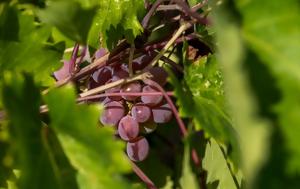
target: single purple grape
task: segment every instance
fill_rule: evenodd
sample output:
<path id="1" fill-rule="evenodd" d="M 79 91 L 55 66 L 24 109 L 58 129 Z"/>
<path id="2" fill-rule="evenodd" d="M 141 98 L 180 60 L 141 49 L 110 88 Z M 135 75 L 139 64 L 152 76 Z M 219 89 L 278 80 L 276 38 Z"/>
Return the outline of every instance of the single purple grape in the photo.
<path id="1" fill-rule="evenodd" d="M 151 54 L 149 55 L 143 55 L 133 60 L 133 65 L 132 63 L 133 69 L 133 71 L 136 71 L 144 69 L 151 61 L 154 57 L 153 53 L 151 56 Z"/>
<path id="2" fill-rule="evenodd" d="M 133 161 L 137 162 L 145 160 L 148 155 L 149 151 L 149 145 L 147 140 L 143 137 L 142 136 L 139 140 L 132 142 L 127 142 L 127 147 L 126 149 L 128 157 Z"/>
<path id="3" fill-rule="evenodd" d="M 133 81 L 135 82 L 128 83 L 122 86 L 120 92 L 126 93 L 130 93 L 141 92 L 141 87 L 142 87 L 140 83 L 137 81 Z M 129 101 L 133 101 L 137 99 L 139 97 L 137 96 L 129 96 L 123 95 L 122 98 Z"/>
<path id="4" fill-rule="evenodd" d="M 120 86 L 117 86 L 106 90 L 105 93 L 119 93 L 121 88 Z M 115 101 L 120 101 L 122 98 L 122 96 L 109 96 L 107 97 Z M 120 78 L 116 76 L 113 76 L 112 79 L 108 80 L 106 83 L 106 84 L 119 80 Z"/>
<path id="5" fill-rule="evenodd" d="M 105 55 L 108 51 L 104 48 L 102 48 L 98 49 L 95 53 L 95 58 L 98 59 Z"/>
<path id="6" fill-rule="evenodd" d="M 112 70 L 112 75 L 117 77 L 121 79 L 129 77 L 129 73 L 128 69 L 125 64 L 117 64 L 119 65 L 115 65 Z"/>
<path id="7" fill-rule="evenodd" d="M 154 106 L 158 104 L 162 101 L 163 97 L 162 95 L 148 96 L 144 95 L 146 96 L 141 96 L 141 101 L 146 104 L 150 106 Z M 157 90 L 152 87 L 148 85 L 145 85 L 142 90 L 143 93 L 152 92 L 158 92 L 158 90 Z"/>
<path id="8" fill-rule="evenodd" d="M 57 81 L 59 81 L 65 79 L 69 76 L 70 76 L 70 65 L 69 61 L 64 60 L 63 62 L 63 66 L 58 70 L 53 73 L 53 74 Z"/>
<path id="9" fill-rule="evenodd" d="M 132 117 L 128 115 L 124 117 L 120 120 L 120 121 L 118 125 L 118 132 L 120 136 L 123 140 L 128 141 L 133 139 L 137 137 L 139 133 L 139 125 L 137 121 Z"/>
<path id="10" fill-rule="evenodd" d="M 117 125 L 120 119 L 124 116 L 125 112 L 123 105 L 119 102 L 115 101 L 110 101 L 112 102 L 107 102 L 104 106 L 104 111 L 100 117 L 100 120 L 103 125 Z"/>
<path id="11" fill-rule="evenodd" d="M 93 78 L 95 82 L 99 83 L 101 85 L 105 84 L 106 82 L 112 78 L 112 72 L 110 67 L 106 66 L 103 67 L 97 70 L 92 74 L 92 78 Z"/>
<path id="12" fill-rule="evenodd" d="M 170 121 L 172 117 L 172 111 L 169 105 L 170 104 L 165 104 L 163 105 L 158 107 L 152 108 L 152 113 L 154 122 L 157 123 L 166 123 Z"/>
<path id="13" fill-rule="evenodd" d="M 132 117 L 138 121 L 139 123 L 143 123 L 148 121 L 150 119 L 151 115 L 151 109 L 146 105 L 142 103 L 138 103 L 136 104 L 132 107 L 131 112 Z"/>
<path id="14" fill-rule="evenodd" d="M 162 86 L 164 86 L 167 82 L 168 73 L 161 67 L 153 67 L 148 71 L 154 76 L 150 79 L 156 82 Z"/>

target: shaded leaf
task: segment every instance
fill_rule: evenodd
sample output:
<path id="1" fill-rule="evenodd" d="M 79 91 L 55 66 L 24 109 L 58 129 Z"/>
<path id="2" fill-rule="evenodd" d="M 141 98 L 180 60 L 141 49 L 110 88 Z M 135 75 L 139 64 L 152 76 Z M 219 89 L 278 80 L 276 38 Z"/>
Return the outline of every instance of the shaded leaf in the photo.
<path id="1" fill-rule="evenodd" d="M 74 90 L 70 85 L 50 92 L 46 98 L 50 111 L 51 125 L 58 134 L 58 136 L 63 148 L 71 163 L 78 172 L 77 176 L 77 180 L 81 188 L 91 188 L 95 189 L 100 188 L 127 188 L 130 186 L 121 175 L 121 173 L 125 173 L 129 171 L 129 163 L 127 158 L 123 152 L 124 144 L 118 141 L 113 140 L 113 131 L 108 128 L 99 128 L 97 125 L 98 118 L 101 110 L 99 106 L 75 105 L 75 95 Z"/>
<path id="2" fill-rule="evenodd" d="M 219 189 L 238 189 L 240 188 L 241 180 L 239 180 L 239 183 L 235 183 L 234 179 L 230 171 L 226 160 L 224 157 L 223 153 L 220 148 L 216 141 L 214 139 L 210 139 L 206 146 L 205 157 L 204 155 L 203 163 L 203 167 L 207 172 L 207 184 L 211 186 L 211 188 L 214 184 L 216 186 L 212 188 Z"/>

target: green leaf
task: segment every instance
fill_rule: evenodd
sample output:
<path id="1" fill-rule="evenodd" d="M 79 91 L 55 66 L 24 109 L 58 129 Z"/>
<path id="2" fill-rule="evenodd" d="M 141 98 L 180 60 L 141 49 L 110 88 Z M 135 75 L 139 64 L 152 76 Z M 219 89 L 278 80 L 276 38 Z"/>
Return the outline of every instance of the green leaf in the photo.
<path id="1" fill-rule="evenodd" d="M 210 139 L 206 146 L 205 155 L 203 159 L 203 167 L 207 172 L 207 177 L 206 179 L 207 185 L 212 186 L 218 186 L 212 188 L 219 189 L 238 189 L 240 188 L 241 180 L 235 182 L 233 176 L 230 171 L 229 166 L 228 168 L 229 165 L 224 157 L 224 155 L 222 151 L 217 143 L 214 139 Z"/>
<path id="2" fill-rule="evenodd" d="M 66 87 L 54 90 L 49 93 L 46 99 L 50 111 L 51 125 L 58 134 L 58 137 L 66 154 L 74 167 L 78 171 L 77 180 L 81 188 L 91 188 L 95 189 L 100 188 L 129 188 L 129 185 L 120 173 L 127 173 L 130 167 L 129 162 L 125 154 L 123 153 L 124 143 L 113 139 L 113 130 L 105 127 L 101 128 L 97 125 L 99 115 L 101 111 L 100 106 L 92 105 L 76 105 L 74 89 L 70 86 L 66 86 Z"/>
<path id="3" fill-rule="evenodd" d="M 54 79 L 50 77 L 51 73 L 57 69 L 59 65 L 59 61 L 62 54 L 64 48 L 62 43 L 58 44 L 52 44 L 46 43 L 49 37 L 51 32 L 50 28 L 42 25 L 37 26 L 37 25 L 34 21 L 34 17 L 29 15 L 22 14 L 18 11 L 17 18 L 19 24 L 18 27 L 18 40 L 10 40 L 10 38 L 2 39 L 0 37 L 0 72 L 2 76 L 4 70 L 10 70 L 16 72 L 16 73 L 25 71 L 26 72 L 34 73 L 34 79 L 42 85 L 47 86 L 54 84 Z M 12 29 L 16 27 L 12 23 L 12 27 L 4 27 L 3 33 L 8 33 L 15 30 Z M 15 7 L 4 7 L 9 12 L 16 12 Z"/>
<path id="4" fill-rule="evenodd" d="M 134 38 L 141 33 L 142 29 L 137 17 L 140 13 L 140 12 L 144 11 L 144 6 L 143 1 L 139 0 L 117 1 L 119 0 L 100 0 L 99 3 L 100 7 L 98 11 L 89 36 L 89 44 L 92 44 L 92 46 L 97 47 L 99 46 L 98 42 L 100 38 L 100 34 L 101 34 L 103 45 L 111 49 L 114 47 L 114 43 L 117 43 L 117 39 L 121 39 L 121 37 L 125 36 L 129 42 L 133 42 Z M 111 28 L 122 28 L 117 31 L 117 36 L 114 29 Z M 114 36 L 113 40 L 110 39 L 111 36 Z"/>
<path id="5" fill-rule="evenodd" d="M 77 42 L 82 43 L 86 43 L 89 31 L 96 13 L 97 8 L 96 6 L 85 8 L 83 8 L 79 2 L 75 1 L 50 1 L 45 9 L 41 9 L 38 14 L 42 21 L 50 24 L 56 27 L 65 35 L 71 39 Z"/>
<path id="6" fill-rule="evenodd" d="M 179 107 L 180 115 L 183 117 L 191 118 L 195 121 L 196 129 L 198 130 L 203 129 L 210 136 L 221 142 L 230 143 L 234 148 L 232 156 L 237 165 L 239 157 L 238 158 L 239 147 L 236 134 L 232 126 L 232 121 L 226 112 L 227 110 L 225 104 L 223 88 L 223 80 L 214 57 L 205 57 L 193 63 L 185 61 L 185 79 L 180 83 L 173 74 L 169 73 L 171 82 L 175 88 L 175 94 L 177 98 L 177 103 Z M 190 96 L 192 98 L 186 98 L 186 96 Z"/>
<path id="7" fill-rule="evenodd" d="M 32 77 L 28 75 L 24 75 L 24 77 L 15 77 L 10 73 L 6 73 L 2 92 L 4 105 L 10 122 L 9 126 L 11 139 L 9 143 L 10 145 L 10 151 L 14 157 L 14 166 L 21 170 L 21 175 L 18 181 L 19 187 L 23 189 L 38 189 L 43 188 L 47 189 L 60 188 L 72 188 L 70 183 L 64 183 L 65 180 L 60 177 L 60 169 L 55 167 L 51 158 L 51 152 L 46 149 L 46 127 L 43 127 L 40 118 L 39 108 L 41 100 L 39 90 L 34 84 Z"/>
<path id="8" fill-rule="evenodd" d="M 188 146 L 186 142 L 186 144 L 184 150 L 183 162 L 183 166 L 182 175 L 180 179 L 180 184 L 182 188 L 197 189 L 199 188 L 199 186 L 197 182 L 197 180 L 195 176 L 192 171 L 191 167 L 190 166 L 190 153 L 189 144 Z"/>

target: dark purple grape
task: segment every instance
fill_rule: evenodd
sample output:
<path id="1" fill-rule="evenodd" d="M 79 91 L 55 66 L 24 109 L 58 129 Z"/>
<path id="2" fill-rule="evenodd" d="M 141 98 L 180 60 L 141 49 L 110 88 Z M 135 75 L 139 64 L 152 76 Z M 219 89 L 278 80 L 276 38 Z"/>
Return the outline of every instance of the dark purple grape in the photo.
<path id="1" fill-rule="evenodd" d="M 146 104 L 150 106 L 154 106 L 158 104 L 162 101 L 163 97 L 162 95 L 148 96 L 144 95 L 146 96 L 141 96 L 141 101 Z M 145 85 L 142 90 L 143 93 L 152 92 L 158 92 L 158 90 L 156 90 L 152 87 L 148 85 Z"/>
<path id="2" fill-rule="evenodd" d="M 106 90 L 105 93 L 116 93 L 120 92 L 121 87 L 119 86 L 117 86 Z M 109 96 L 107 97 L 115 101 L 120 101 L 122 98 L 122 96 Z M 112 79 L 108 80 L 106 83 L 106 84 L 116 81 L 120 79 L 119 77 L 113 76 Z"/>
<path id="3" fill-rule="evenodd" d="M 132 142 L 127 142 L 127 154 L 129 158 L 133 161 L 137 162 L 145 160 L 148 155 L 149 151 L 149 145 L 147 140 L 143 137 L 142 137 L 136 141 Z"/>
<path id="4" fill-rule="evenodd" d="M 118 125 L 118 132 L 120 136 L 123 140 L 128 141 L 133 139 L 137 137 L 139 133 L 139 125 L 137 121 L 132 117 L 128 115 L 124 117 L 120 120 L 120 121 Z"/>
<path id="5" fill-rule="evenodd" d="M 151 115 L 151 109 L 146 105 L 142 103 L 138 103 L 136 104 L 132 107 L 131 112 L 132 117 L 140 123 L 142 123 L 146 122 L 150 119 Z"/>
<path id="6" fill-rule="evenodd" d="M 150 79 L 156 82 L 162 86 L 164 86 L 167 82 L 168 73 L 161 67 L 154 67 L 150 69 L 149 72 L 154 76 Z"/>
<path id="7" fill-rule="evenodd" d="M 87 87 L 88 89 L 92 89 L 100 86 L 100 84 L 93 80 L 95 79 L 91 78 L 90 78 L 88 82 Z"/>
<path id="8" fill-rule="evenodd" d="M 170 104 L 165 104 L 163 105 L 158 107 L 152 108 L 153 119 L 155 123 L 166 123 L 170 121 L 172 117 L 172 111 L 169 105 Z"/>
<path id="9" fill-rule="evenodd" d="M 150 121 L 140 124 L 140 132 L 145 133 L 143 134 L 148 134 L 153 132 L 157 128 L 157 124 L 156 123 L 152 121 Z"/>
<path id="10" fill-rule="evenodd" d="M 117 64 L 119 65 L 115 65 L 112 70 L 112 75 L 122 79 L 125 78 L 129 77 L 129 72 L 127 66 L 124 64 Z"/>
<path id="11" fill-rule="evenodd" d="M 105 66 L 95 71 L 92 75 L 92 77 L 94 80 L 95 81 L 101 85 L 105 84 L 108 80 L 110 80 L 112 76 L 112 72 L 110 68 L 111 67 Z"/>
<path id="12" fill-rule="evenodd" d="M 132 93 L 141 92 L 141 87 L 142 87 L 140 83 L 137 81 L 133 81 L 135 82 L 128 83 L 122 86 L 121 90 L 120 91 L 120 92 L 127 93 Z M 137 96 L 130 96 L 122 95 L 123 99 L 130 101 L 133 101 L 139 97 Z"/>
<path id="13" fill-rule="evenodd" d="M 125 113 L 123 105 L 119 102 L 115 101 L 110 101 L 112 102 L 107 102 L 104 106 L 104 111 L 100 117 L 100 120 L 102 124 L 107 125 L 117 125 L 117 124 L 122 117 L 123 117 Z"/>
<path id="14" fill-rule="evenodd" d="M 132 63 L 133 69 L 133 71 L 136 71 L 144 69 L 151 61 L 154 57 L 153 53 L 151 56 L 151 54 L 149 55 L 143 55 L 133 60 L 133 65 Z"/>

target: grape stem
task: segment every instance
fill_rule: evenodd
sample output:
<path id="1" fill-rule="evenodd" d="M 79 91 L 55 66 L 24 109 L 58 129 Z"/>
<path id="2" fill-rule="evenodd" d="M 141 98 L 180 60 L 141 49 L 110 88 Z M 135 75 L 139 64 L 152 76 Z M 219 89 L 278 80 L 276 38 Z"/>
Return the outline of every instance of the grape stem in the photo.
<path id="1" fill-rule="evenodd" d="M 84 97 L 99 93 L 111 88 L 127 83 L 138 80 L 143 80 L 151 77 L 151 74 L 148 72 L 144 72 L 142 73 L 141 73 L 131 77 L 123 79 L 120 79 L 116 81 L 106 84 L 90 90 L 79 94 L 80 97 Z"/>
<path id="2" fill-rule="evenodd" d="M 146 174 L 137 166 L 134 162 L 130 161 L 132 166 L 133 170 L 140 179 L 146 184 L 148 189 L 158 189 Z"/>
<path id="3" fill-rule="evenodd" d="M 69 69 L 69 73 L 72 74 L 74 72 L 75 68 L 76 61 L 78 53 L 79 48 L 79 44 L 77 43 L 75 43 L 74 48 L 72 52 L 71 58 L 69 64 L 70 64 Z"/>
<path id="4" fill-rule="evenodd" d="M 181 132 L 185 138 L 188 134 L 188 133 L 184 123 L 180 117 L 178 112 L 174 104 L 171 99 L 160 85 L 154 81 L 149 79 L 147 79 L 143 81 L 148 85 L 152 86 L 157 89 L 162 93 L 168 104 L 169 104 L 172 111 L 175 117 L 181 131 Z M 200 161 L 195 149 L 192 149 L 191 156 L 193 161 L 197 166 L 200 165 Z"/>
<path id="5" fill-rule="evenodd" d="M 96 95 L 89 96 L 85 97 L 79 97 L 77 100 L 77 102 L 82 102 L 82 101 L 98 99 L 103 97 L 114 96 L 145 96 L 159 96 L 164 94 L 161 92 L 118 92 L 116 93 L 107 93 Z M 169 96 L 173 96 L 174 94 L 174 93 L 170 91 L 165 93 Z"/>
<path id="6" fill-rule="evenodd" d="M 142 21 L 142 25 L 145 30 L 148 26 L 149 22 L 149 21 L 151 17 L 154 13 L 157 8 L 161 3 L 165 1 L 166 0 L 157 0 L 151 7 L 147 14 L 145 16 Z"/>
<path id="7" fill-rule="evenodd" d="M 154 58 L 150 63 L 144 70 L 148 70 L 156 64 L 158 60 L 162 57 L 173 44 L 180 35 L 186 30 L 192 26 L 192 24 L 190 23 L 185 23 L 180 26 L 180 27 L 175 33 L 172 37 L 162 49 Z"/>
<path id="8" fill-rule="evenodd" d="M 129 76 L 132 77 L 133 75 L 133 67 L 132 66 L 133 62 L 132 64 L 133 60 L 135 47 L 134 42 L 131 46 L 129 56 L 129 62 L 128 60 L 129 64 Z"/>

